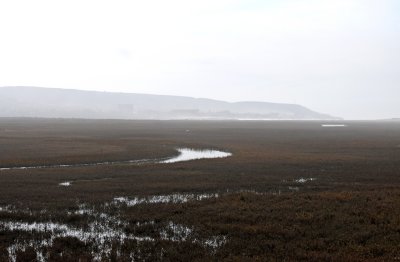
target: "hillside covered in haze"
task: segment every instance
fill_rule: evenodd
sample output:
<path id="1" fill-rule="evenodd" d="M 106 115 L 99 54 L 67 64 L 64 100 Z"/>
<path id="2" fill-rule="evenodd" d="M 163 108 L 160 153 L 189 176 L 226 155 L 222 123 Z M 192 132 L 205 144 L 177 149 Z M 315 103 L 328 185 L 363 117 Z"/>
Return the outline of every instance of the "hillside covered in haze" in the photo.
<path id="1" fill-rule="evenodd" d="M 102 92 L 32 87 L 0 87 L 0 117 L 37 117 L 60 118 L 82 118 L 105 119 L 257 119 L 261 120 L 268 119 L 311 120 L 328 119 L 337 119 L 331 116 L 318 113 L 299 105 L 262 102 L 238 102 L 232 103 L 208 99 L 177 96 L 152 95 L 144 94 Z"/>

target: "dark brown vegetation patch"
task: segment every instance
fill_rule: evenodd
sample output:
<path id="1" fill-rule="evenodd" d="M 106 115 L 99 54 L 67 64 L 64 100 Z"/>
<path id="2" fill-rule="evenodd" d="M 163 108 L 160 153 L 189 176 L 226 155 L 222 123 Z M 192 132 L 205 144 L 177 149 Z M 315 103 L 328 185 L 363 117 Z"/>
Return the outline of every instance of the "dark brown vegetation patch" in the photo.
<path id="1" fill-rule="evenodd" d="M 78 228 L 84 227 L 95 220 L 95 215 L 73 213 L 82 203 L 99 212 L 116 197 L 138 197 L 179 193 L 218 193 L 221 197 L 184 203 L 146 204 L 129 207 L 110 207 L 106 211 L 127 223 L 120 227 L 127 234 L 153 237 L 155 241 L 130 241 L 111 243 L 110 255 L 104 260 L 129 261 L 129 256 L 139 260 L 187 261 L 191 260 L 262 261 L 391 261 L 400 259 L 400 149 L 400 124 L 387 122 L 346 122 L 347 128 L 323 129 L 320 122 L 268 122 L 158 121 L 121 121 L 0 119 L 0 167 L 52 164 L 68 164 L 166 157 L 176 154 L 175 147 L 214 148 L 234 153 L 230 158 L 201 160 L 171 164 L 122 165 L 87 167 L 0 171 L 0 221 L 16 221 L 29 223 L 50 221 Z M 55 239 L 46 251 L 50 261 L 91 261 L 93 257 L 93 245 L 71 237 Z M 42 238 L 45 234 L 0 230 L 0 261 L 7 261 L 9 254 L 8 248 L 17 240 Z M 159 238 L 160 232 L 171 222 L 192 229 L 190 241 L 175 241 Z M 227 242 L 215 249 L 201 243 L 213 236 L 225 237 Z M 37 254 L 35 249 L 17 250 L 17 260 L 27 261 Z M 73 181 L 70 187 L 60 187 L 59 182 Z M 298 182 L 303 177 L 307 182 Z"/>

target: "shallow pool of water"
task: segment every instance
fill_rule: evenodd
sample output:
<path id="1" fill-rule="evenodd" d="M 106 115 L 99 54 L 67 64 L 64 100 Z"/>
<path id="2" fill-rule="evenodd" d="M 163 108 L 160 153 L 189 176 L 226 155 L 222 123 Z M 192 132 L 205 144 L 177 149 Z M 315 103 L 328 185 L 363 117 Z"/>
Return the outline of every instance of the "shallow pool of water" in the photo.
<path id="1" fill-rule="evenodd" d="M 142 204 L 159 204 L 172 203 L 174 204 L 185 203 L 189 201 L 199 201 L 212 198 L 219 198 L 219 193 L 189 194 L 183 194 L 175 193 L 177 194 L 163 195 L 155 195 L 144 197 L 136 197 L 132 198 L 122 197 L 114 197 L 114 204 L 122 203 L 130 207 Z"/>
<path id="2" fill-rule="evenodd" d="M 187 148 L 178 148 L 179 155 L 175 157 L 165 160 L 159 162 L 162 163 L 173 163 L 185 161 L 195 160 L 202 159 L 223 158 L 231 156 L 232 154 L 228 152 L 226 152 L 215 150 L 199 150 Z"/>
<path id="3" fill-rule="evenodd" d="M 315 178 L 301 178 L 293 180 L 297 183 L 304 183 L 312 181 L 314 181 L 317 179 Z"/>
<path id="4" fill-rule="evenodd" d="M 131 165 L 153 164 L 168 163 L 173 163 L 201 159 L 224 158 L 232 155 L 232 153 L 215 150 L 201 150 L 186 148 L 178 148 L 179 155 L 170 158 L 158 159 L 145 159 L 122 161 L 110 161 L 94 163 L 76 164 L 49 165 L 37 166 L 11 167 L 0 168 L 0 171 L 13 170 L 41 169 L 46 168 L 62 168 L 83 167 L 120 164 Z M 65 184 L 58 184 L 61 186 L 70 186 Z"/>

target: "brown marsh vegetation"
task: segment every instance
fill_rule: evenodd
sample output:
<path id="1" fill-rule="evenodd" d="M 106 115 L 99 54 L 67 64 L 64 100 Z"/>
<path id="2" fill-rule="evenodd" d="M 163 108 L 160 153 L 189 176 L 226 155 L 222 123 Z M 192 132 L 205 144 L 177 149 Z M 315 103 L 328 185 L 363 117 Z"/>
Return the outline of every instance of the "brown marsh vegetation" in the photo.
<path id="1" fill-rule="evenodd" d="M 0 171 L 0 261 L 257 261 L 400 261 L 400 122 L 345 122 L 345 127 L 322 127 L 323 122 L 311 121 L 297 122 L 273 121 L 269 122 L 237 121 L 143 121 L 22 119 L 0 118 L 0 167 L 76 164 L 143 159 L 157 159 L 177 155 L 176 148 L 217 149 L 233 153 L 232 157 L 163 164 L 146 163 L 139 165 L 118 164 L 97 166 Z M 69 187 L 59 184 L 70 181 Z"/>

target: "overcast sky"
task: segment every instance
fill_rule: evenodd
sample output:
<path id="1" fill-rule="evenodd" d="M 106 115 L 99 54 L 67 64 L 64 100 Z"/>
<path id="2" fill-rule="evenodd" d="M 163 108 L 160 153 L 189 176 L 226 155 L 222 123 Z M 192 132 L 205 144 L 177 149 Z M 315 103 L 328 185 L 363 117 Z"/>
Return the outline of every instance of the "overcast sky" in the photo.
<path id="1" fill-rule="evenodd" d="M 0 86 L 19 85 L 158 94 L 182 95 L 234 101 L 252 100 L 301 104 L 317 111 L 351 119 L 382 118 L 400 117 L 400 0 L 206 0 L 196 1 L 186 0 L 104 1 L 98 0 L 36 1 L 0 0 Z"/>

